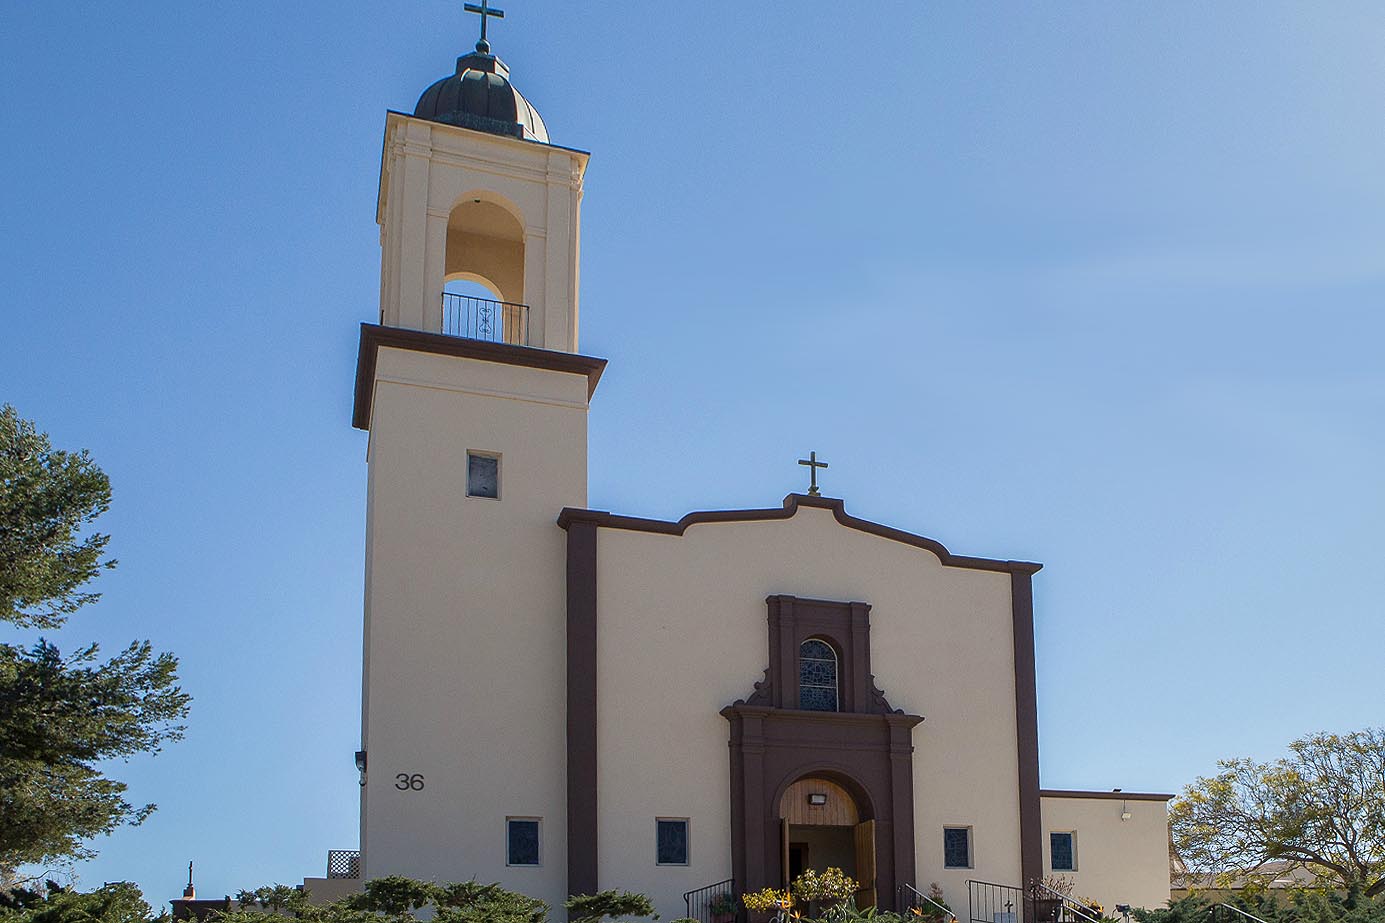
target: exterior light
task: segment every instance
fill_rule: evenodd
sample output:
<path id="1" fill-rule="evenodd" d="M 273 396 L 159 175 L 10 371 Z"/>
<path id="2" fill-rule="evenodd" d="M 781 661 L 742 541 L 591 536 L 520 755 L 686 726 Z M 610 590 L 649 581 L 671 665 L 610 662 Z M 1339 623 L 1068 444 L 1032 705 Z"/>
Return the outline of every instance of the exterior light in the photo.
<path id="1" fill-rule="evenodd" d="M 366 767 L 367 763 L 366 758 L 366 751 L 362 750 L 357 750 L 354 755 L 354 764 L 358 771 L 362 773 L 366 772 Z"/>
<path id="2" fill-rule="evenodd" d="M 810 793 L 807 797 L 809 805 L 820 806 L 827 804 L 827 795 L 822 793 Z"/>

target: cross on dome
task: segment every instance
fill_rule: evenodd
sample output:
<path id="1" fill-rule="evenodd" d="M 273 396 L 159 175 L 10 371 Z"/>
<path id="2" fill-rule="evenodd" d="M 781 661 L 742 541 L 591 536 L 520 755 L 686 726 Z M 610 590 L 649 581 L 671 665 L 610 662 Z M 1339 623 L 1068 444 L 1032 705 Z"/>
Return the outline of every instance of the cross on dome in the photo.
<path id="1" fill-rule="evenodd" d="M 480 38 L 475 46 L 477 51 L 483 54 L 487 54 L 491 51 L 487 36 L 487 25 L 489 17 L 504 18 L 505 14 L 503 10 L 489 6 L 489 0 L 481 0 L 480 4 L 464 3 L 464 11 L 479 14 L 481 21 L 481 29 Z"/>

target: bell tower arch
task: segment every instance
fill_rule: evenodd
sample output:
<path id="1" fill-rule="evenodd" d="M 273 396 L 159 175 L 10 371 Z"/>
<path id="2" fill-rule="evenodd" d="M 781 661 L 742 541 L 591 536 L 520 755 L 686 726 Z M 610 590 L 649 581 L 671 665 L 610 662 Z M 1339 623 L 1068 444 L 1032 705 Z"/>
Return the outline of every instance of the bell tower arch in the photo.
<path id="1" fill-rule="evenodd" d="M 534 107 L 509 83 L 509 69 L 495 56 L 478 50 L 457 59 L 456 72 L 426 89 L 411 116 L 391 111 L 387 117 L 377 213 L 382 250 L 381 325 L 428 332 L 445 332 L 444 282 L 462 272 L 481 276 L 500 291 L 502 301 L 526 306 L 522 345 L 574 353 L 578 351 L 578 309 L 580 210 L 588 153 L 549 143 L 547 129 Z"/>

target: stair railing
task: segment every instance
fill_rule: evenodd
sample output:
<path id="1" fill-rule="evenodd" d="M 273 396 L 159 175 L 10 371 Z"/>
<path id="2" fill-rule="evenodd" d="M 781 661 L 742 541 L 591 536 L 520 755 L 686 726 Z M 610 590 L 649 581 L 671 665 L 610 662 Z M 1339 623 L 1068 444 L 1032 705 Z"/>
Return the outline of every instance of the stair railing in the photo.
<path id="1" fill-rule="evenodd" d="M 1067 912 L 1075 923 L 1101 923 L 1100 917 L 1089 908 L 1065 894 L 1039 882 L 1032 884 L 1035 900 L 1059 900 L 1061 909 Z"/>
<path id="2" fill-rule="evenodd" d="M 919 891 L 910 884 L 901 884 L 898 889 L 900 898 L 898 902 L 901 910 L 906 908 L 923 910 L 927 904 L 940 911 L 942 917 L 952 923 L 958 923 L 958 916 L 947 907 Z M 934 916 L 934 914 L 925 912 L 923 916 Z"/>
<path id="3" fill-rule="evenodd" d="M 1223 902 L 1215 904 L 1209 908 L 1209 913 L 1212 915 L 1213 923 L 1221 923 L 1221 916 L 1218 912 L 1220 908 L 1224 908 L 1240 916 L 1243 920 L 1235 921 L 1235 923 L 1244 923 L 1244 921 L 1251 921 L 1251 923 L 1266 923 L 1268 922 L 1255 915 L 1226 903 Z"/>

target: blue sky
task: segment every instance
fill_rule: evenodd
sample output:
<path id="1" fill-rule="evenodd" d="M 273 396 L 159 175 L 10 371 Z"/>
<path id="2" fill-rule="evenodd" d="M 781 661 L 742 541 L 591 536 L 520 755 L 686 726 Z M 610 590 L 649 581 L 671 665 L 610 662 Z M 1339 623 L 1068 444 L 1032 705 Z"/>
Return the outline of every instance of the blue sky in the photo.
<path id="1" fill-rule="evenodd" d="M 670 518 L 692 509 L 775 505 L 805 480 L 795 460 L 814 448 L 832 464 L 823 485 L 855 514 L 935 537 L 957 553 L 1043 561 L 1036 592 L 1043 781 L 1046 786 L 1175 790 L 1226 755 L 1275 756 L 1295 735 L 1379 724 L 1385 432 L 1385 7 L 1373 2 L 748 4 L 741 2 L 579 4 L 514 0 L 490 37 L 558 143 L 593 151 L 583 210 L 582 350 L 611 360 L 591 413 L 591 506 Z M 147 3 L 8 3 L 0 14 L 0 118 L 4 118 L 0 394 L 67 448 L 88 447 L 113 478 L 116 504 L 103 522 L 121 567 L 99 581 L 105 598 L 53 637 L 65 646 L 146 638 L 177 653 L 194 706 L 187 740 L 113 770 L 160 810 L 142 826 L 96 842 L 101 857 L 78 868 L 83 884 L 135 879 L 156 903 L 178 894 L 191 857 L 203 896 L 322 872 L 326 850 L 356 845 L 365 436 L 348 425 L 358 324 L 377 312 L 379 252 L 373 214 L 385 109 L 407 109 L 475 38 L 453 1 Z"/>

